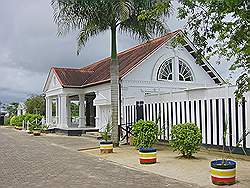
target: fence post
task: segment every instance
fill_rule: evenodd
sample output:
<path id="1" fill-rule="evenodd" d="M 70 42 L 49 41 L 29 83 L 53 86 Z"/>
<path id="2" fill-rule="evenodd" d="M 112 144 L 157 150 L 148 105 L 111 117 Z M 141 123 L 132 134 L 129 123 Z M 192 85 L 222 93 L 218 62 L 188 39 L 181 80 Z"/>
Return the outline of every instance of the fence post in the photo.
<path id="1" fill-rule="evenodd" d="M 129 142 L 129 126 L 127 122 L 126 124 L 126 139 L 127 145 Z"/>
<path id="2" fill-rule="evenodd" d="M 25 121 L 23 119 L 22 124 L 22 129 L 25 130 Z"/>
<path id="3" fill-rule="evenodd" d="M 137 121 L 141 119 L 143 120 L 144 118 L 144 108 L 143 110 L 144 105 L 144 101 L 136 101 L 136 121 Z"/>

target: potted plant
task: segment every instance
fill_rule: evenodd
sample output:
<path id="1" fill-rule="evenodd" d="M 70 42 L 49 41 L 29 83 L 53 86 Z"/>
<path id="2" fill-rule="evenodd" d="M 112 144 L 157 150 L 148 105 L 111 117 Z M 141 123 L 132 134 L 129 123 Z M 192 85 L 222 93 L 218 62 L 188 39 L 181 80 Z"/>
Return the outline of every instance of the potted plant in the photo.
<path id="1" fill-rule="evenodd" d="M 157 153 L 156 148 L 152 148 L 153 144 L 155 144 L 157 140 L 159 133 L 158 127 L 156 123 L 152 121 L 139 120 L 139 121 L 134 124 L 132 128 L 133 139 L 133 143 L 138 149 L 139 147 L 139 160 L 140 164 L 153 164 L 157 162 Z"/>
<path id="2" fill-rule="evenodd" d="M 222 159 L 216 160 L 211 161 L 210 165 L 211 167 L 211 171 L 210 169 L 211 175 L 211 180 L 213 184 L 218 185 L 231 185 L 236 183 L 236 162 L 225 157 L 225 146 L 226 142 L 227 130 L 228 124 L 226 120 L 225 122 L 223 132 L 223 150 L 224 156 L 223 154 Z M 236 144 L 236 148 L 239 147 L 240 143 L 243 140 L 241 140 Z M 227 157 L 230 157 L 232 151 L 229 148 L 229 156 Z"/>
<path id="3" fill-rule="evenodd" d="M 44 124 L 43 124 L 41 128 L 41 133 L 49 134 L 48 133 L 48 126 Z"/>
<path id="4" fill-rule="evenodd" d="M 102 137 L 103 140 L 100 143 L 100 152 L 103 153 L 112 153 L 113 151 L 113 143 L 110 139 L 110 136 L 112 128 L 110 122 L 108 122 L 105 129 L 103 133 L 101 133 Z"/>
<path id="5" fill-rule="evenodd" d="M 40 136 L 41 134 L 41 126 L 38 124 L 33 124 L 31 130 L 32 128 L 33 135 L 36 136 Z"/>

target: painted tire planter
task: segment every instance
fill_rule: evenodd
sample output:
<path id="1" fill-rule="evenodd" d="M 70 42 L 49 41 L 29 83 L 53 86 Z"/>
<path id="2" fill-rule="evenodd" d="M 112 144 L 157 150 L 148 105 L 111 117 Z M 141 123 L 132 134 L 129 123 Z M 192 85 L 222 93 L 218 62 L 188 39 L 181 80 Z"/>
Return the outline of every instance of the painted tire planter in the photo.
<path id="1" fill-rule="evenodd" d="M 34 131 L 33 134 L 35 136 L 40 136 L 41 134 L 41 132 L 39 131 Z"/>
<path id="2" fill-rule="evenodd" d="M 22 127 L 18 126 L 15 126 L 15 129 L 20 130 L 22 130 Z"/>
<path id="3" fill-rule="evenodd" d="M 140 164 L 152 164 L 156 163 L 157 159 L 157 153 L 155 148 L 140 148 L 139 151 L 139 160 Z"/>
<path id="4" fill-rule="evenodd" d="M 38 130 L 34 129 L 33 131 L 33 135 L 36 136 L 40 136 L 41 135 L 41 131 L 37 129 Z"/>
<path id="5" fill-rule="evenodd" d="M 100 144 L 100 152 L 103 153 L 113 153 L 113 145 L 112 141 L 101 141 Z"/>
<path id="6" fill-rule="evenodd" d="M 213 160 L 215 161 L 211 161 L 211 179 L 213 184 L 218 185 L 231 185 L 235 183 L 236 181 L 236 162 L 231 160 L 227 160 L 225 165 L 221 166 L 222 160 Z"/>

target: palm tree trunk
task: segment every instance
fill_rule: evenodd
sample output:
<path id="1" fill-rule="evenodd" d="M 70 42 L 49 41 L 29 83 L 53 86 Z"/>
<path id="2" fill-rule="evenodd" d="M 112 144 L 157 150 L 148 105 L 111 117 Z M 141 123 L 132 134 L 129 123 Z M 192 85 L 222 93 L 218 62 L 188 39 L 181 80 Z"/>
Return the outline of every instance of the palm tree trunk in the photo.
<path id="1" fill-rule="evenodd" d="M 115 146 L 117 146 L 119 145 L 119 141 L 118 116 L 118 103 L 119 83 L 119 63 L 117 55 L 117 48 L 116 31 L 116 27 L 111 27 L 111 50 L 112 48 L 111 55 L 111 63 L 110 67 L 111 83 L 111 99 L 112 123 L 112 140 Z"/>

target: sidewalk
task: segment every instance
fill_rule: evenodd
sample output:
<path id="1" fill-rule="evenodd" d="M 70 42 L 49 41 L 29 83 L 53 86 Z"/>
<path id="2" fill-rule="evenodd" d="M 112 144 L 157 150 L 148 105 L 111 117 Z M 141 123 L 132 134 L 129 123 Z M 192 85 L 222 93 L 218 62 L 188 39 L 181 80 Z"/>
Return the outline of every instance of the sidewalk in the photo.
<path id="1" fill-rule="evenodd" d="M 124 145 L 114 149 L 114 153 L 110 154 L 100 154 L 99 149 L 87 150 L 83 152 L 109 160 L 120 164 L 129 167 L 161 175 L 167 177 L 186 182 L 190 183 L 197 184 L 204 187 L 216 187 L 211 183 L 210 178 L 210 169 L 209 165 L 211 160 L 222 158 L 220 153 L 208 151 L 201 151 L 194 155 L 197 159 L 180 159 L 177 152 L 172 152 L 171 148 L 161 145 L 157 146 L 158 151 L 157 155 L 158 163 L 151 165 L 140 165 L 138 162 L 138 152 L 135 148 L 131 146 Z M 229 187 L 249 187 L 250 181 L 250 157 L 244 156 L 232 155 L 234 159 L 236 156 L 237 166 L 237 171 L 238 183 Z M 238 159 L 242 157 L 244 159 Z"/>

